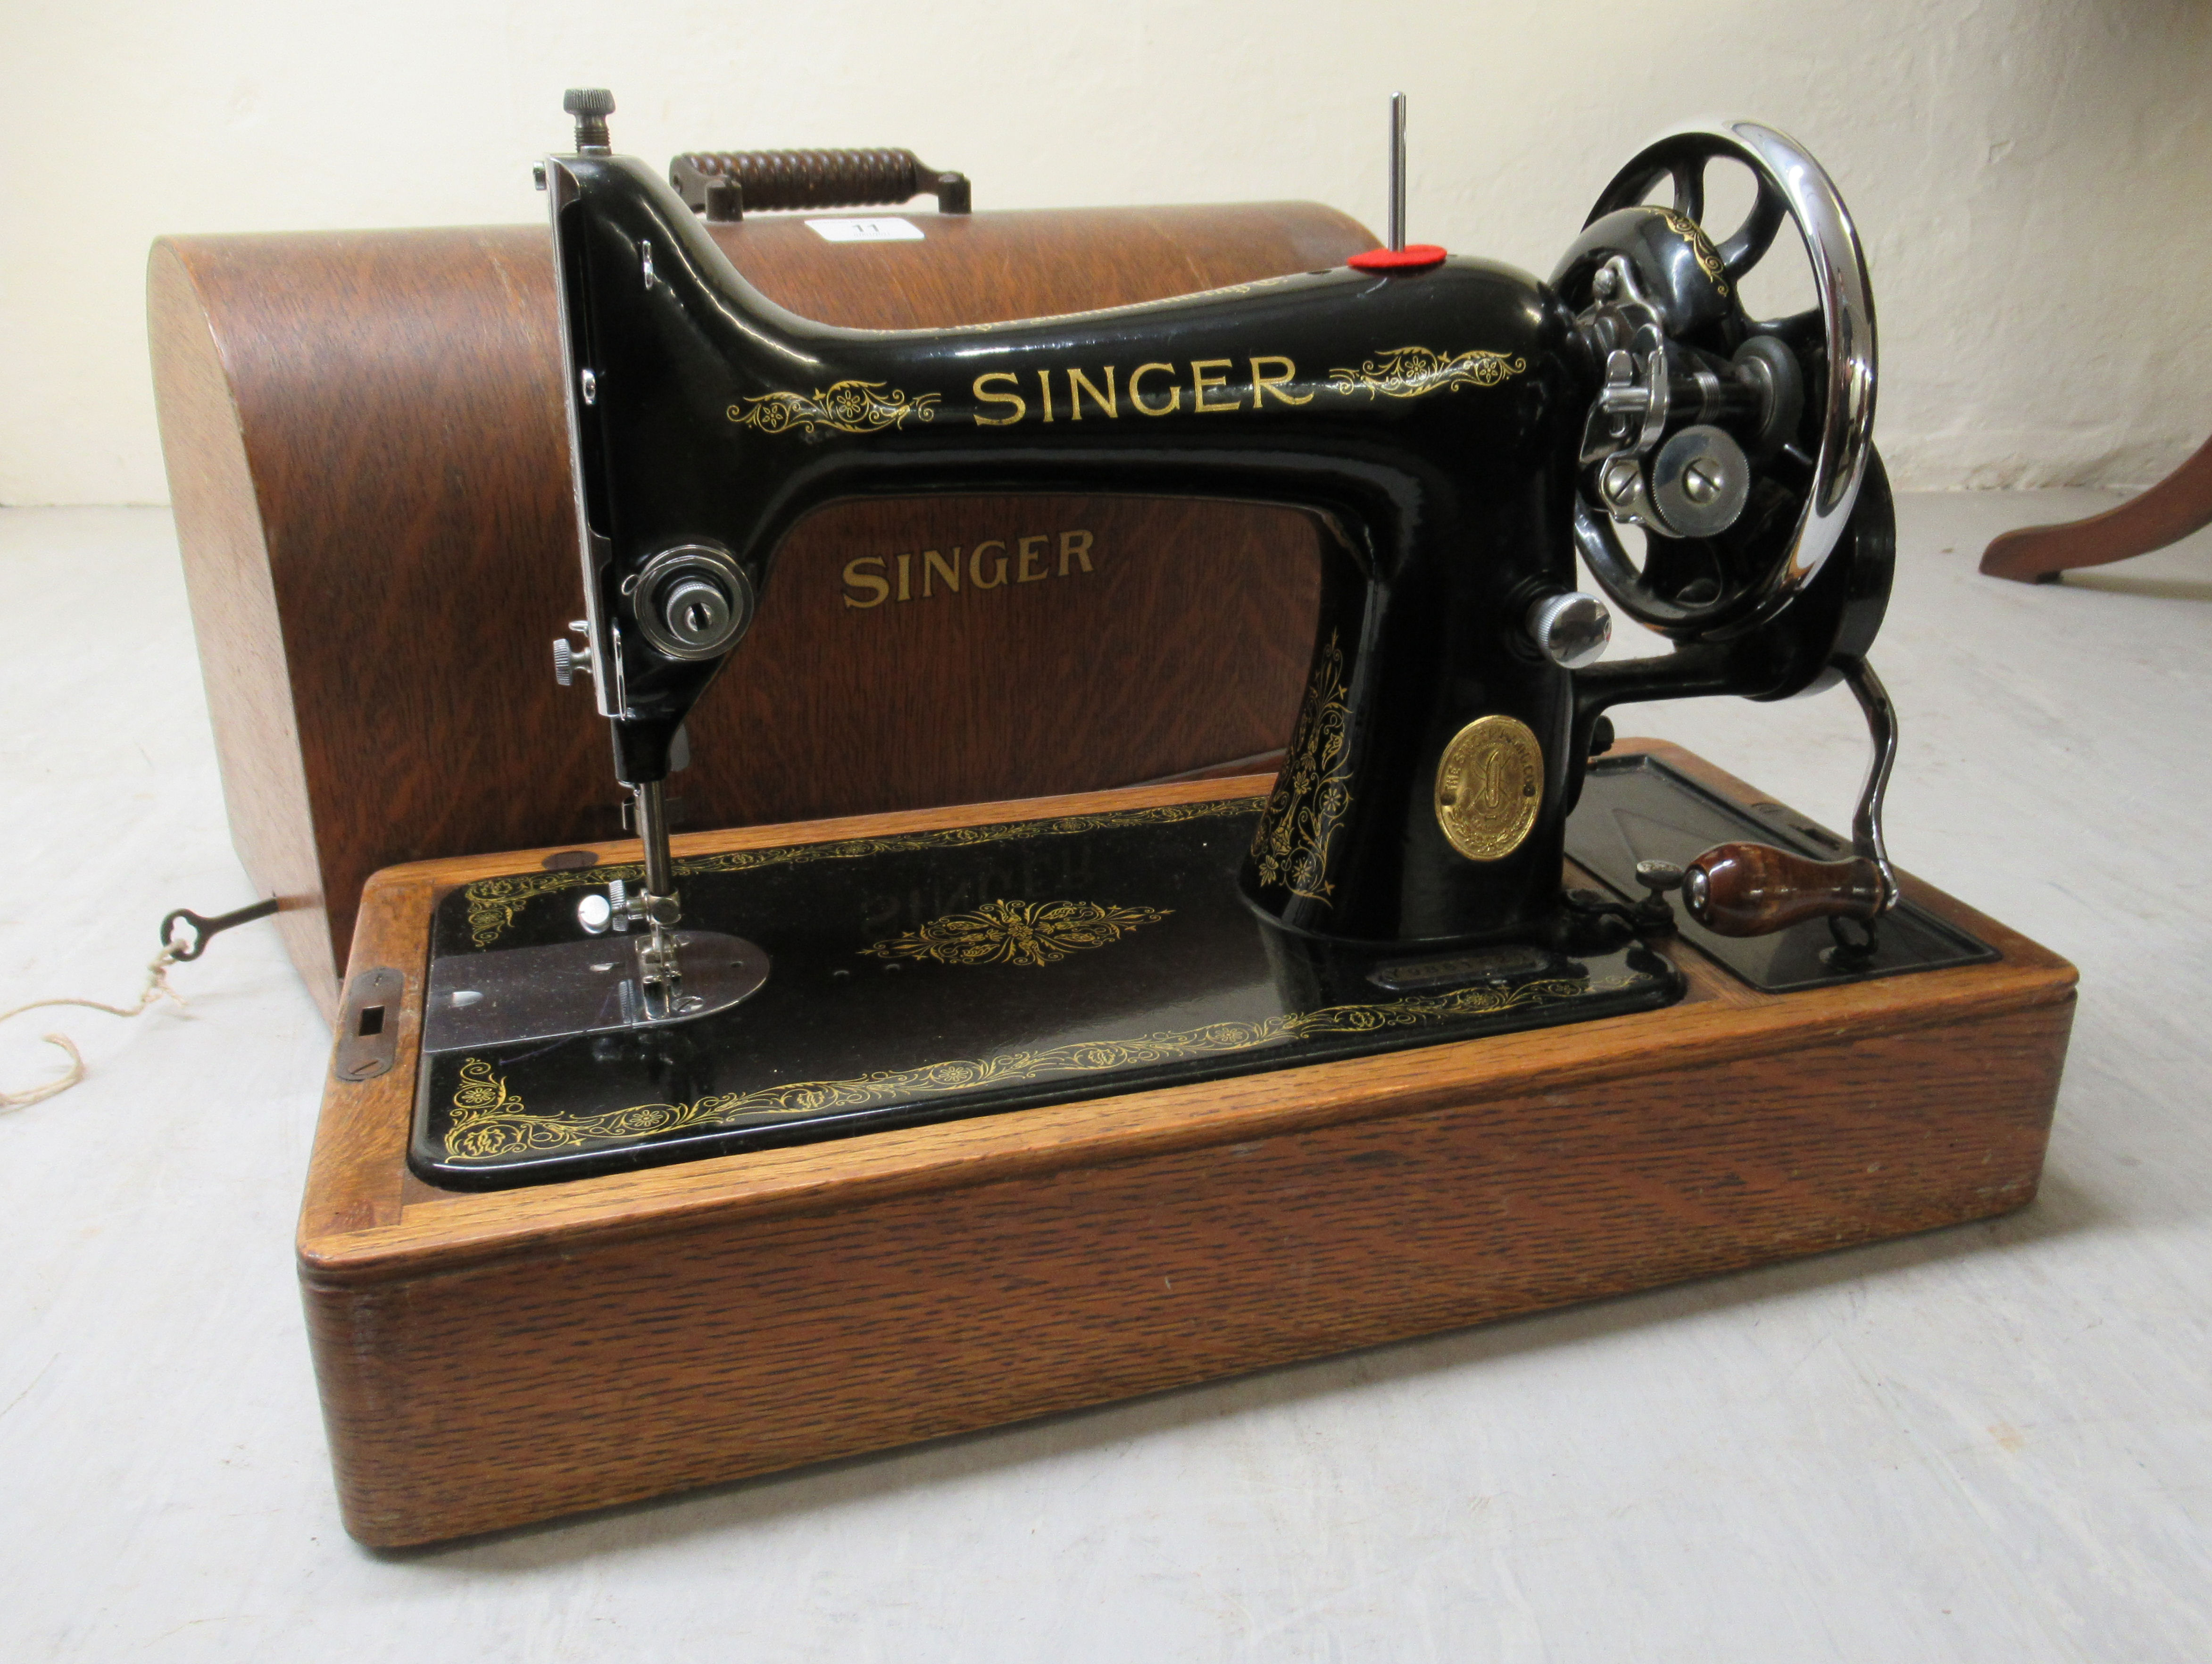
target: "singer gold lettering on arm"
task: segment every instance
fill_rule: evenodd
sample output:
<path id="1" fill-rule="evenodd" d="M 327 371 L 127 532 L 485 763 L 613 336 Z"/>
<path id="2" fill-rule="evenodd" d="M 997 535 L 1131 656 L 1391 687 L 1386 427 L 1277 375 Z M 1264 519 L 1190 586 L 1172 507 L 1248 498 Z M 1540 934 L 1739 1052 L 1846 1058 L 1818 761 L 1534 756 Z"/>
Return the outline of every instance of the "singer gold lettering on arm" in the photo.
<path id="1" fill-rule="evenodd" d="M 1320 395 L 1413 398 L 1462 386 L 1492 387 L 1528 368 L 1526 357 L 1479 349 L 1448 355 L 1417 345 L 1370 353 L 1358 368 L 1333 368 L 1327 381 L 1301 384 L 1294 359 L 1278 354 L 1143 362 L 1130 370 L 1116 392 L 1119 365 L 1036 370 L 1030 397 L 1019 376 L 1010 371 L 986 371 L 971 383 L 975 424 L 985 428 L 1080 421 L 1089 419 L 1120 420 L 1125 405 L 1132 414 L 1154 417 L 1308 406 Z"/>

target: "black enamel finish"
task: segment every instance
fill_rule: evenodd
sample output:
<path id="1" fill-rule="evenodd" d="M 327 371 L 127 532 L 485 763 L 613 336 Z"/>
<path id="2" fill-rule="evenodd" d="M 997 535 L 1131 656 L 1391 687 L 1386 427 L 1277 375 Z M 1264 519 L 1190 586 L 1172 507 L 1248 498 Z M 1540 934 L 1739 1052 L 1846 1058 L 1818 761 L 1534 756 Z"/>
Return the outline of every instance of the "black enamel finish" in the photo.
<path id="1" fill-rule="evenodd" d="M 1302 940 L 1255 915 L 1235 881 L 1258 809 L 1247 799 L 981 830 L 972 843 L 934 835 L 819 847 L 735 871 L 696 864 L 681 874 L 691 920 L 757 942 L 774 965 L 766 985 L 740 1007 L 667 1029 L 425 1053 L 410 1162 L 430 1182 L 471 1189 L 531 1183 L 1306 1064 L 1653 1008 L 1680 997 L 1674 968 L 1620 933 L 1595 950 L 1568 954 L 1536 945 L 1375 953 Z M 484 912 L 466 890 L 441 902 L 433 930 L 434 986 L 467 984 L 471 962 L 577 939 L 575 900 L 612 872 L 566 874 L 513 912 L 483 949 Z M 894 945 L 917 930 L 999 903 L 1018 910 L 1071 902 L 1113 909 L 1127 925 L 1079 946 L 1045 926 L 1037 963 L 1013 958 L 960 963 Z M 623 1120 L 579 1134 L 577 1122 L 628 1111 Z M 599 938 L 611 958 L 628 944 Z"/>
<path id="2" fill-rule="evenodd" d="M 1538 945 L 1373 952 L 1297 938 L 1266 923 L 1239 899 L 1233 876 L 1257 808 L 1247 799 L 1151 811 L 812 847 L 732 871 L 698 862 L 681 875 L 703 927 L 740 932 L 765 948 L 775 966 L 767 986 L 742 1007 L 668 1030 L 495 1046 L 459 1045 L 423 1058 L 410 1160 L 418 1175 L 446 1187 L 488 1188 L 530 1184 L 1489 1035 L 1663 1006 L 1682 984 L 1662 959 L 1624 942 L 1571 954 Z M 1820 859 L 1842 853 L 1845 841 L 1782 804 L 1734 805 L 1648 756 L 1598 759 L 1566 832 L 1571 858 L 1625 896 L 1637 897 L 1637 859 L 1683 860 L 1714 843 L 1751 836 Z M 1755 938 L 1723 938 L 1683 919 L 1679 937 L 1762 992 L 1780 993 L 1990 960 L 1994 950 L 1908 902 L 1882 920 L 1876 951 L 1863 963 L 1838 962 L 1818 922 Z M 881 951 L 883 944 L 996 902 L 1044 904 L 1074 899 L 1146 916 L 1103 941 L 1042 963 L 961 963 Z M 468 890 L 445 897 L 433 925 L 434 986 L 462 986 L 490 957 L 576 942 L 575 899 L 620 871 L 596 869 L 524 878 L 538 890 L 478 946 L 485 914 Z M 727 1095 L 771 1095 L 775 1103 L 655 1131 L 649 1118 Z M 511 1107 L 479 1120 L 476 1153 L 453 1114 L 457 1097 L 489 1080 Z M 648 1118 L 603 1137 L 527 1134 L 539 1120 L 576 1121 L 628 1109 Z M 1349 1008 L 1367 1013 L 1307 1035 L 1261 1033 L 1268 1023 Z M 1059 1052 L 1054 1066 L 1023 1069 L 1004 1060 Z M 1212 1029 L 1231 1044 L 1192 1048 L 1188 1037 Z M 611 958 L 629 944 L 599 938 Z"/>
<path id="3" fill-rule="evenodd" d="M 1319 643 L 1341 651 L 1348 699 L 1344 741 L 1358 787 L 1328 853 L 1328 901 L 1278 892 L 1262 898 L 1295 927 L 1365 940 L 1420 939 L 1514 930 L 1549 914 L 1567 774 L 1570 680 L 1524 643 L 1517 622 L 1536 592 L 1571 585 L 1569 454 L 1549 440 L 1581 419 L 1582 393 L 1562 350 L 1569 324 L 1532 277 L 1466 258 L 1403 276 L 1338 269 L 1136 308 L 962 331 L 874 332 L 826 328 L 781 310 L 748 289 L 681 205 L 631 162 L 578 160 L 576 198 L 561 211 L 573 294 L 586 296 L 580 359 L 594 370 L 595 403 L 579 408 L 591 516 L 612 548 L 601 598 L 605 616 L 620 617 L 619 581 L 660 549 L 686 542 L 723 543 L 774 606 L 772 552 L 803 513 L 838 497 L 941 491 L 1119 491 L 1288 501 L 1313 508 L 1340 534 L 1325 564 Z M 1477 715 L 1514 714 L 1536 733 L 1548 763 L 1546 811 L 1531 836 L 1504 860 L 1471 864 L 1450 852 L 1429 803 L 1438 754 Z M 878 432 L 763 432 L 729 419 L 753 398 L 828 391 L 842 382 L 866 384 L 931 407 Z M 624 743 L 641 774 L 714 669 L 653 658 L 633 629 L 623 632 Z M 1413 398 L 1331 392 L 1331 376 L 1407 346 L 1495 354 L 1518 367 L 1492 386 L 1463 385 Z M 1115 416 L 1073 386 L 1071 369 L 1113 392 Z M 651 242 L 658 283 L 641 283 L 641 245 Z"/>
<path id="4" fill-rule="evenodd" d="M 1532 601 L 1573 585 L 1571 523 L 1578 451 L 1600 368 L 1556 289 L 1511 268 L 1468 258 L 1395 275 L 1337 268 L 1111 312 L 943 331 L 875 332 L 824 327 L 775 306 L 748 286 L 653 171 L 625 157 L 556 158 L 556 240 L 573 364 L 592 377 L 588 402 L 572 391 L 599 664 L 619 671 L 600 696 L 615 721 L 618 773 L 630 782 L 660 777 L 671 736 L 723 658 L 684 663 L 651 650 L 626 590 L 655 554 L 682 544 L 726 550 L 769 609 L 775 547 L 804 514 L 842 497 L 960 491 L 1123 492 L 1265 501 L 1306 507 L 1330 530 L 1306 727 L 1329 737 L 1328 758 L 1291 752 L 1285 784 L 1304 767 L 1333 779 L 1328 835 L 1314 841 L 1321 871 L 1293 890 L 1248 863 L 1240 880 L 1256 907 L 1294 932 L 1343 942 L 1396 944 L 1522 939 L 1546 928 L 1556 912 L 1565 819 L 1577 796 L 1588 729 L 1607 703 L 1720 691 L 1778 697 L 1819 682 L 1857 606 L 1796 604 L 1750 635 L 1717 645 L 1688 641 L 1672 658 L 1578 678 L 1539 654 L 1522 625 Z M 1450 739 L 1474 719 L 1497 714 L 1523 723 L 1541 749 L 1542 792 L 1533 829 L 1498 859 L 1471 859 L 1451 847 L 1435 812 L 1438 763 Z M 1686 237 L 1637 221 L 1637 247 L 1670 271 L 1694 256 Z M 1729 544 L 1729 581 L 1754 568 L 1777 532 L 1767 516 Z M 1458 361 L 1474 367 L 1419 391 L 1389 378 L 1392 367 Z M 1844 552 L 1822 576 L 1838 595 L 1872 580 Z"/>
<path id="5" fill-rule="evenodd" d="M 1858 503 L 1841 544 L 1806 591 L 1774 627 L 1719 640 L 1682 643 L 1666 657 L 1625 659 L 1597 665 L 1577 677 L 1577 753 L 1587 757 L 1591 737 L 1604 710 L 1620 703 L 1727 693 L 1767 701 L 1824 690 L 1841 679 L 1838 660 L 1863 657 L 1879 631 L 1890 597 L 1895 552 L 1893 502 L 1884 467 L 1877 453 L 1870 456 Z"/>

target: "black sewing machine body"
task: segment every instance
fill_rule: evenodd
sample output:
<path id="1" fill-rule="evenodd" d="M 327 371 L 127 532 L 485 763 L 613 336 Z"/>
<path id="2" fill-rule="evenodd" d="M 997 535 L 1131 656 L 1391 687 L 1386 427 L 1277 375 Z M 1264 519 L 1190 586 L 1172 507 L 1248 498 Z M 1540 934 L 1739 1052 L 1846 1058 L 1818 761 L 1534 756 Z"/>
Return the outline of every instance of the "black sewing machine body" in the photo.
<path id="1" fill-rule="evenodd" d="M 1574 505 L 1583 434 L 1605 367 L 1558 289 L 1503 265 L 1456 256 L 1420 270 L 1321 271 L 1113 312 L 943 331 L 874 332 L 824 327 L 769 302 L 737 275 L 677 197 L 633 160 L 577 156 L 559 162 L 555 215 L 575 377 L 590 389 L 574 408 L 593 649 L 624 781 L 658 779 L 681 718 L 728 655 L 678 659 L 647 637 L 637 591 L 653 560 L 685 548 L 726 554 L 738 626 L 768 585 L 775 546 L 805 513 L 842 497 L 945 491 L 1115 491 L 1292 502 L 1330 528 L 1312 679 L 1274 815 L 1244 882 L 1255 901 L 1291 929 L 1365 942 L 1471 939 L 1540 927 L 1554 911 L 1564 826 L 1596 714 L 1616 700 L 1724 690 L 1772 697 L 1802 690 L 1841 652 L 1863 652 L 1887 592 L 1887 549 L 1839 561 L 1827 587 L 1762 631 L 1668 666 L 1583 683 L 1539 651 L 1522 625 L 1532 604 L 1574 586 Z M 1484 715 L 1510 719 L 1517 750 L 1488 753 L 1490 767 L 1514 766 L 1533 817 L 1507 815 L 1477 857 L 1454 847 L 1436 812 L 1437 760 L 1455 735 Z M 1691 297 L 1711 289 L 1696 240 L 1648 210 L 1577 245 L 1561 271 L 1586 282 L 1595 255 L 1618 242 Z M 902 584 L 1025 580 L 969 550 L 964 568 L 901 574 Z M 1887 500 L 1863 517 L 1887 536 Z M 1728 346 L 1724 313 L 1698 320 Z"/>
<path id="2" fill-rule="evenodd" d="M 587 297 L 574 332 L 595 395 L 578 413 L 599 620 L 623 618 L 623 586 L 662 549 L 719 542 L 765 605 L 774 605 L 773 551 L 803 514 L 840 497 L 939 491 L 1130 492 L 1294 502 L 1331 527 L 1310 704 L 1283 811 L 1303 824 L 1252 889 L 1291 928 L 1363 940 L 1444 938 L 1527 928 L 1551 910 L 1571 780 L 1572 680 L 1529 644 L 1517 622 L 1540 593 L 1572 588 L 1575 443 L 1593 375 L 1571 353 L 1571 319 L 1546 286 L 1507 267 L 1461 258 L 1405 275 L 1339 269 L 1112 312 L 962 330 L 888 333 L 831 329 L 794 316 L 749 291 L 681 203 L 634 162 L 569 162 L 576 195 L 560 210 L 569 292 Z M 1455 732 L 1485 714 L 1523 724 L 1542 751 L 1534 823 L 1510 852 L 1473 862 L 1453 851 L 1432 811 L 1436 759 Z M 640 778 L 720 663 L 672 661 L 632 629 L 593 636 L 622 670 L 612 694 L 628 779 Z M 1024 581 L 1020 554 L 957 552 L 903 582 Z"/>
<path id="3" fill-rule="evenodd" d="M 442 1183 L 506 1183 L 623 1164 L 1216 1074 L 1666 1004 L 1681 982 L 1648 944 L 1676 927 L 1663 890 L 1680 883 L 1691 915 L 1731 937 L 1852 918 L 1833 975 L 1872 975 L 1938 962 L 1958 944 L 1881 955 L 1872 922 L 1896 903 L 1878 818 L 1894 726 L 1864 658 L 1887 598 L 1893 543 L 1889 497 L 1870 446 L 1873 320 L 1855 234 L 1819 172 L 1777 135 L 1741 124 L 1728 137 L 1656 145 L 1618 177 L 1548 282 L 1490 261 L 1413 252 L 1139 307 L 995 325 L 881 333 L 823 326 L 769 302 L 734 272 L 678 197 L 640 164 L 591 146 L 550 161 L 587 611 L 585 649 L 557 652 L 591 668 L 646 841 L 641 868 L 586 874 L 612 902 L 517 878 L 521 935 L 505 944 L 448 920 L 435 945 L 413 1161 Z M 805 881 L 690 875 L 679 905 L 658 793 L 685 714 L 776 593 L 775 549 L 811 510 L 852 496 L 981 491 L 1203 495 L 1302 506 L 1328 529 L 1312 672 L 1273 793 L 1189 831 L 1084 827 L 1110 896 L 1031 893 L 1071 847 L 1047 837 L 1044 867 L 915 848 L 794 858 Z M 1569 825 L 1609 704 L 1720 692 L 1778 699 L 1842 678 L 1866 709 L 1878 749 L 1848 862 L 1737 841 L 1607 878 L 1628 901 L 1562 893 Z M 954 1004 L 995 998 L 1008 1015 L 974 1031 L 908 991 L 873 1020 L 853 980 L 921 942 L 1024 931 L 1056 907 L 1134 910 L 1147 943 L 1083 956 L 1079 971 L 1035 958 L 994 997 L 969 975 Z M 1082 550 L 1023 546 L 927 551 L 866 580 L 900 589 L 1030 582 Z M 1759 323 L 1734 285 L 1788 216 L 1804 229 L 1824 298 L 1813 314 Z M 1620 606 L 1676 641 L 1665 657 L 1605 664 L 1556 625 L 1606 613 L 1573 587 L 1578 549 Z M 1717 246 L 1695 222 L 1708 154 L 1747 158 L 1761 172 L 1759 203 L 1736 236 Z M 1102 990 L 1085 1011 L 1022 1017 L 1025 994 L 1042 975 Z M 1053 1040 L 1121 1063 L 1007 1077 L 1004 1060 L 1051 1053 Z M 981 1070 L 963 1096 L 858 1084 Z M 1653 531 L 1641 565 L 1626 559 L 1609 521 Z M 1188 1038 L 1256 1025 L 1266 1040 L 1226 1048 Z M 935 896 L 940 917 L 897 916 L 897 894 Z M 1136 999 L 1104 966 L 1115 953 L 1150 994 Z M 1671 173 L 1675 210 L 1639 200 Z"/>

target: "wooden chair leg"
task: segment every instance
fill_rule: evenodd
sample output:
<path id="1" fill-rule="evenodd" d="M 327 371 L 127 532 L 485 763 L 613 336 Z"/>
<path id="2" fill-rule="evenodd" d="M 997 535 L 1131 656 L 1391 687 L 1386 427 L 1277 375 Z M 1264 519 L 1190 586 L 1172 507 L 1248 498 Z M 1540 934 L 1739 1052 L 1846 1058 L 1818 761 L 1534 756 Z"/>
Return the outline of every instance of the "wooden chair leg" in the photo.
<path id="1" fill-rule="evenodd" d="M 2024 528 L 2002 534 L 1988 545 L 1978 568 L 1984 574 L 2027 582 L 2052 581 L 2063 571 L 2118 562 L 2164 547 L 2212 522 L 2212 439 L 2165 480 L 2110 511 L 2072 523 Z"/>

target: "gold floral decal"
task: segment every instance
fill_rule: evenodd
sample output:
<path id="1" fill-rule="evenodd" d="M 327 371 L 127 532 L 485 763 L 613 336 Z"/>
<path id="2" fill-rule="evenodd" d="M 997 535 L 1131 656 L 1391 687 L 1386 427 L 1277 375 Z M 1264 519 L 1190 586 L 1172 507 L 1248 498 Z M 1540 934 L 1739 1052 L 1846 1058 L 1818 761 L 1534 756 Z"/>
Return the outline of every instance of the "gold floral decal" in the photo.
<path id="1" fill-rule="evenodd" d="M 481 1058 L 465 1060 L 444 1145 L 449 1158 L 464 1161 L 497 1159 L 601 1142 L 633 1140 L 677 1131 L 702 1131 L 762 1117 L 799 1116 L 866 1107 L 921 1094 L 976 1091 L 1056 1074 L 1106 1072 L 1244 1051 L 1322 1036 L 1364 1034 L 1540 1005 L 1628 986 L 1633 978 L 1595 982 L 1579 978 L 1547 979 L 1512 987 L 1478 987 L 1387 1004 L 1345 1005 L 1255 1021 L 1234 1021 L 1122 1040 L 1088 1042 L 883 1071 L 846 1080 L 799 1082 L 753 1091 L 709 1096 L 690 1103 L 637 1105 L 594 1116 L 532 1115 Z"/>
<path id="2" fill-rule="evenodd" d="M 678 876 L 727 872 L 824 860 L 848 859 L 927 848 L 985 845 L 1030 837 L 1071 835 L 1141 823 L 1170 823 L 1252 814 L 1259 804 L 1255 799 L 1243 796 L 1100 814 L 1075 815 L 1030 822 L 1004 823 L 767 849 L 732 851 L 677 860 Z M 599 887 L 615 880 L 635 881 L 643 878 L 642 865 L 634 862 L 543 872 L 499 876 L 473 882 L 464 890 L 471 941 L 477 949 L 489 948 L 511 926 L 526 907 L 537 898 L 576 888 Z"/>
<path id="3" fill-rule="evenodd" d="M 1449 356 L 1423 346 L 1408 346 L 1381 352 L 1364 361 L 1358 368 L 1333 367 L 1328 386 L 1332 392 L 1346 396 L 1360 393 L 1398 398 L 1416 398 L 1462 386 L 1492 387 L 1527 369 L 1525 358 L 1477 349 Z"/>
<path id="4" fill-rule="evenodd" d="M 931 959 L 951 966 L 1000 963 L 1039 967 L 1060 962 L 1072 953 L 1109 945 L 1141 925 L 1159 922 L 1172 911 L 1146 907 L 1115 907 L 1085 902 L 1026 902 L 1000 899 L 988 902 L 979 908 L 935 919 L 910 932 L 872 944 L 860 951 L 887 959 Z"/>
<path id="5" fill-rule="evenodd" d="M 1718 293 L 1724 297 L 1730 294 L 1723 262 L 1703 228 L 1687 215 L 1672 208 L 1660 207 L 1656 211 L 1668 227 L 1688 241 L 1697 264 L 1714 283 Z"/>
<path id="6" fill-rule="evenodd" d="M 883 383 L 847 380 L 807 395 L 785 391 L 746 397 L 742 406 L 733 403 L 726 411 L 730 421 L 773 435 L 796 430 L 811 435 L 818 424 L 845 433 L 863 434 L 900 426 L 910 414 L 925 422 L 933 420 L 933 408 L 942 396 L 931 392 L 911 398 L 902 390 L 882 392 Z"/>
<path id="7" fill-rule="evenodd" d="M 522 1101 L 508 1093 L 504 1078 L 493 1076 L 490 1063 L 471 1057 L 461 1065 L 459 1085 L 453 1100 L 453 1120 L 444 1141 L 448 1157 L 459 1160 L 496 1158 L 531 1150 L 568 1147 L 588 1139 L 637 1139 L 685 1124 L 675 1106 L 648 1105 L 583 1119 L 530 1116 Z M 565 1124 L 590 1128 L 570 1136 L 546 1136 L 541 1128 Z"/>
<path id="8" fill-rule="evenodd" d="M 1334 885 L 1326 879 L 1329 848 L 1350 805 L 1351 761 L 1346 732 L 1348 698 L 1343 679 L 1343 656 L 1333 632 L 1310 679 L 1285 762 L 1255 831 L 1251 851 L 1261 883 L 1328 905 Z"/>

